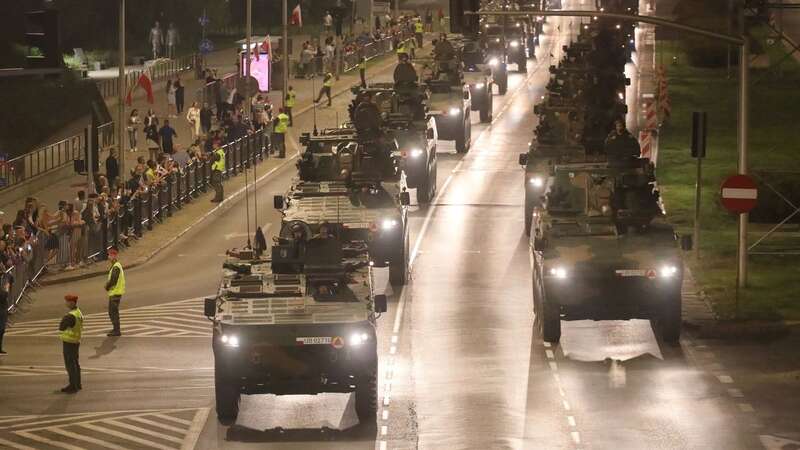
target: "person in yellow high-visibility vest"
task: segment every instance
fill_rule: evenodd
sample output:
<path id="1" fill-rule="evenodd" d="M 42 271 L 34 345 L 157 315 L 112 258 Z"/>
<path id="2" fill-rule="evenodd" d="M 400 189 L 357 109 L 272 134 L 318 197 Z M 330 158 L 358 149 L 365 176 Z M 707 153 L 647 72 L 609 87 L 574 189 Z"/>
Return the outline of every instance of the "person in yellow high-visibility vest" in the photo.
<path id="1" fill-rule="evenodd" d="M 323 80 L 323 84 L 320 90 L 317 99 L 313 102 L 318 103 L 324 94 L 326 95 L 328 100 L 328 107 L 332 106 L 331 90 L 333 82 L 333 75 L 329 72 L 327 72 Z"/>
<path id="2" fill-rule="evenodd" d="M 362 57 L 358 65 L 360 79 L 362 88 L 366 89 L 367 87 L 365 76 L 366 72 L 367 64 L 367 59 L 366 57 Z"/>
<path id="3" fill-rule="evenodd" d="M 293 88 L 293 86 L 289 86 L 287 91 L 285 104 L 284 109 L 288 117 L 288 126 L 293 126 L 293 118 L 292 111 L 296 103 L 296 93 Z"/>
<path id="4" fill-rule="evenodd" d="M 420 48 L 423 46 L 423 38 L 424 26 L 422 20 L 419 17 L 414 24 L 414 28 L 417 47 Z"/>
<path id="5" fill-rule="evenodd" d="M 273 147 L 273 153 L 277 149 L 280 158 L 285 158 L 286 140 L 286 134 L 288 131 L 289 121 L 289 117 L 285 112 L 283 108 L 281 108 L 275 120 L 273 135 L 273 140 L 275 144 Z"/>
<path id="6" fill-rule="evenodd" d="M 408 58 L 408 52 L 406 48 L 406 44 L 404 42 L 400 42 L 397 47 L 396 52 L 398 58 L 398 62 Z"/>
<path id="7" fill-rule="evenodd" d="M 109 317 L 113 327 L 111 331 L 108 332 L 107 336 L 121 336 L 120 320 L 119 315 L 119 306 L 126 289 L 124 272 L 121 264 L 118 259 L 118 250 L 112 247 L 108 252 L 108 257 L 111 265 L 105 286 L 108 296 L 109 301 L 108 310 Z"/>
<path id="8" fill-rule="evenodd" d="M 79 350 L 83 326 L 83 316 L 81 311 L 77 307 L 78 296 L 74 295 L 65 295 L 64 299 L 68 310 L 67 314 L 63 317 L 59 325 L 59 337 L 62 342 L 62 349 L 65 368 L 68 374 L 69 384 L 60 390 L 62 392 L 72 394 L 77 392 L 82 389 L 81 378 L 81 371 L 79 363 Z"/>
<path id="9" fill-rule="evenodd" d="M 223 175 L 225 171 L 225 161 L 226 163 L 225 151 L 220 147 L 216 147 L 211 155 L 211 159 L 212 163 L 211 168 L 211 183 L 215 191 L 215 195 L 211 202 L 218 203 L 223 201 L 224 195 L 222 180 Z"/>

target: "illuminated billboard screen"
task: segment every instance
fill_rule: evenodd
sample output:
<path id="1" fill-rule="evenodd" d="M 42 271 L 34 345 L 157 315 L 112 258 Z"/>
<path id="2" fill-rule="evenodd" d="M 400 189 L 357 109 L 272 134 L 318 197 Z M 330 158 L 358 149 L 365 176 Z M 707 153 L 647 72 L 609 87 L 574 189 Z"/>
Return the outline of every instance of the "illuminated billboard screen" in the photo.
<path id="1" fill-rule="evenodd" d="M 261 52 L 258 60 L 251 54 L 251 58 L 250 62 L 251 66 L 251 75 L 258 81 L 259 91 L 266 92 L 270 90 L 270 65 L 269 54 Z M 246 54 L 241 52 L 241 76 L 245 76 L 246 72 Z"/>

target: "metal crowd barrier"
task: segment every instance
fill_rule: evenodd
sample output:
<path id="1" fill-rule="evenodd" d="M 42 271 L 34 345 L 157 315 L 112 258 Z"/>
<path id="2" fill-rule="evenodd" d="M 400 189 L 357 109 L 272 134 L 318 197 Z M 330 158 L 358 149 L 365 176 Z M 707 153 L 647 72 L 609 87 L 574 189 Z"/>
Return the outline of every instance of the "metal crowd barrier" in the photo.
<path id="1" fill-rule="evenodd" d="M 177 57 L 173 59 L 163 59 L 156 62 L 149 70 L 152 84 L 164 80 L 186 71 L 191 70 L 197 66 L 202 64 L 202 56 L 198 54 L 191 54 Z M 98 80 L 97 84 L 103 99 L 107 99 L 119 96 L 119 90 L 118 77 Z M 125 76 L 125 87 L 129 88 L 136 84 L 143 71 L 130 71 Z"/>
<path id="2" fill-rule="evenodd" d="M 46 266 L 47 262 L 48 251 L 45 247 L 46 243 L 46 239 L 33 238 L 29 248 L 23 248 L 19 253 L 18 259 L 12 267 L 7 269 L 2 275 L 3 287 L 7 281 L 10 285 L 8 296 L 8 313 L 13 313 L 18 307 L 21 301 L 26 297 L 27 291 L 37 286 L 37 280 Z"/>

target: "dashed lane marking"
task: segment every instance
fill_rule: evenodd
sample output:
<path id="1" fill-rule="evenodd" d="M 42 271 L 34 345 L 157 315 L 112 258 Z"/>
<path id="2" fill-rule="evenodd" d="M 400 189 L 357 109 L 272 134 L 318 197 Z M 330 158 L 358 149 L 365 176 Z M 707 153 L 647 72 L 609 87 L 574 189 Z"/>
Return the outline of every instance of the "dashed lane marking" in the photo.
<path id="1" fill-rule="evenodd" d="M 209 322 L 203 314 L 203 297 L 189 299 L 155 305 L 130 308 L 120 310 L 123 337 L 211 337 L 212 331 Z M 16 323 L 6 332 L 6 336 L 58 336 L 58 326 L 60 319 L 44 319 L 33 321 Z M 105 337 L 111 327 L 107 313 L 93 313 L 84 315 L 83 337 Z"/>

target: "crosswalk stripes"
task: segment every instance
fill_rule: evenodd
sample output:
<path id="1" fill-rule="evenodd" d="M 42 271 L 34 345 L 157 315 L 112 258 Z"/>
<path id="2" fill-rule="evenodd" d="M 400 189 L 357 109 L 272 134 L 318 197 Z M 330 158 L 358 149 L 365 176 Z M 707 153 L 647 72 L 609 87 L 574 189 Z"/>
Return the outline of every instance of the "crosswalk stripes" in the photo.
<path id="1" fill-rule="evenodd" d="M 119 310 L 124 336 L 130 337 L 211 337 L 211 327 L 209 322 L 203 315 L 203 297 L 155 305 L 131 308 Z M 57 336 L 59 319 L 46 319 L 33 321 L 16 323 L 6 331 L 6 336 Z M 107 313 L 84 314 L 84 322 L 83 337 L 105 337 L 111 326 Z"/>
<path id="2" fill-rule="evenodd" d="M 30 366 L 32 365 L 18 366 L 2 365 L 0 368 L 0 377 L 15 376 L 59 375 L 63 375 L 65 370 L 63 366 Z M 85 376 L 87 374 L 110 373 L 124 373 L 129 371 L 123 369 L 82 367 L 82 372 Z M 136 370 L 131 368 L 131 371 Z"/>
<path id="3" fill-rule="evenodd" d="M 0 448 L 20 450 L 59 448 L 69 450 L 106 449 L 122 450 L 133 449 L 189 450 L 194 448 L 209 414 L 209 408 L 185 408 L 175 409 L 126 411 L 116 411 L 50 415 L 0 416 Z"/>

